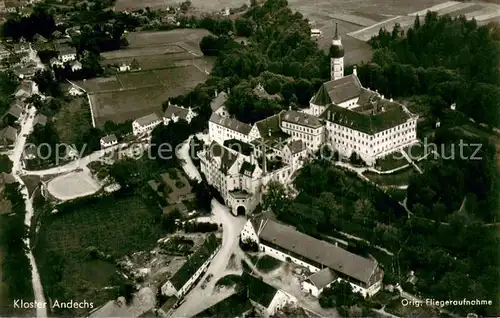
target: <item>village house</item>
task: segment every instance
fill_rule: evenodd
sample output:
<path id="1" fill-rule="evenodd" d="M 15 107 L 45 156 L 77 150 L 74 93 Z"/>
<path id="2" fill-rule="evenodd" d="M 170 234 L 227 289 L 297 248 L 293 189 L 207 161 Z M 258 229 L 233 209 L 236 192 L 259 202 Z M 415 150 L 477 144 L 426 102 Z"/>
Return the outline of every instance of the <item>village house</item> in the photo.
<path id="1" fill-rule="evenodd" d="M 36 70 L 35 66 L 29 65 L 28 65 L 24 67 L 18 67 L 13 69 L 14 74 L 20 79 L 32 79 L 34 76 L 36 72 Z"/>
<path id="2" fill-rule="evenodd" d="M 216 89 L 215 94 L 215 98 L 211 101 L 210 105 L 213 113 L 214 113 L 222 117 L 229 117 L 229 114 L 225 106 L 225 102 L 226 102 L 228 98 L 228 94 L 224 92 L 218 93 Z"/>
<path id="3" fill-rule="evenodd" d="M 34 121 L 33 125 L 35 126 L 39 125 L 41 126 L 45 126 L 47 122 L 48 119 L 47 116 L 46 116 L 42 114 L 37 114 L 34 119 Z"/>
<path id="4" fill-rule="evenodd" d="M 2 117 L 2 121 L 3 125 L 13 125 L 19 121 L 23 113 L 24 109 L 24 104 L 23 102 L 19 100 L 15 100 L 11 105 L 9 109 Z"/>
<path id="5" fill-rule="evenodd" d="M 33 82 L 31 81 L 22 81 L 16 90 L 14 94 L 15 98 L 19 99 L 23 99 L 31 96 L 33 92 Z"/>
<path id="6" fill-rule="evenodd" d="M 79 96 L 85 94 L 82 90 L 74 86 L 71 86 L 68 91 L 68 94 L 72 96 Z"/>
<path id="7" fill-rule="evenodd" d="M 293 296 L 264 282 L 264 281 L 254 276 L 244 272 L 242 276 L 242 281 L 245 283 L 247 291 L 247 296 L 259 315 L 259 317 L 269 317 L 273 315 L 278 311 L 288 305 L 297 303 L 297 299 Z"/>
<path id="8" fill-rule="evenodd" d="M 192 119 L 196 116 L 196 114 L 190 107 L 186 108 L 179 106 L 170 104 L 170 101 L 169 104 L 165 112 L 163 117 L 164 125 L 168 125 L 171 122 L 176 122 L 180 119 L 186 120 L 189 124 L 190 123 Z"/>
<path id="9" fill-rule="evenodd" d="M 1 60 L 5 59 L 9 57 L 11 53 L 9 49 L 4 45 L 1 42 L 0 45 L 0 60 Z"/>
<path id="10" fill-rule="evenodd" d="M 216 238 L 213 233 L 207 237 L 203 243 L 187 260 L 180 269 L 161 286 L 161 294 L 165 296 L 173 296 L 180 298 L 184 296 L 201 276 L 205 273 L 210 264 L 211 261 L 220 249 L 220 240 Z"/>
<path id="11" fill-rule="evenodd" d="M 75 60 L 75 61 L 70 62 L 71 71 L 74 72 L 78 71 L 82 69 L 82 63 L 80 62 Z"/>
<path id="12" fill-rule="evenodd" d="M 313 274 L 301 283 L 302 288 L 305 292 L 317 297 L 321 293 L 322 289 L 337 281 L 345 281 L 350 284 L 354 292 L 358 292 L 365 297 L 370 297 L 376 294 L 382 287 L 383 271 L 376 260 L 362 257 L 347 251 L 333 244 L 312 237 L 297 231 L 294 227 L 282 224 L 268 218 L 251 218 L 245 225 L 241 233 L 241 238 L 243 242 L 251 241 L 257 243 L 261 252 L 284 262 L 292 262 L 307 269 Z"/>
<path id="13" fill-rule="evenodd" d="M 71 46 L 67 43 L 61 43 L 54 45 L 56 46 L 56 50 L 58 53 L 58 60 L 64 63 L 76 60 L 76 54 L 77 56 L 76 48 Z"/>
<path id="14" fill-rule="evenodd" d="M 109 134 L 111 135 L 107 135 L 101 138 L 100 141 L 101 149 L 104 149 L 112 146 L 117 144 L 118 142 L 117 138 L 115 134 Z"/>
<path id="15" fill-rule="evenodd" d="M 30 42 L 20 41 L 18 43 L 14 43 L 13 45 L 13 49 L 14 53 L 19 54 L 25 53 L 29 53 L 30 51 Z"/>
<path id="16" fill-rule="evenodd" d="M 136 136 L 144 134 L 148 134 L 151 133 L 154 128 L 161 123 L 162 123 L 162 119 L 155 113 L 150 114 L 142 117 L 135 120 L 132 124 L 133 134 Z"/>
<path id="17" fill-rule="evenodd" d="M 9 146 L 14 144 L 17 138 L 18 131 L 14 128 L 11 126 L 7 126 L 0 130 L 0 144 L 5 147 L 5 146 Z"/>
<path id="18" fill-rule="evenodd" d="M 123 72 L 130 71 L 131 69 L 131 68 L 130 64 L 129 64 L 124 63 L 120 65 L 118 69 L 119 72 Z"/>

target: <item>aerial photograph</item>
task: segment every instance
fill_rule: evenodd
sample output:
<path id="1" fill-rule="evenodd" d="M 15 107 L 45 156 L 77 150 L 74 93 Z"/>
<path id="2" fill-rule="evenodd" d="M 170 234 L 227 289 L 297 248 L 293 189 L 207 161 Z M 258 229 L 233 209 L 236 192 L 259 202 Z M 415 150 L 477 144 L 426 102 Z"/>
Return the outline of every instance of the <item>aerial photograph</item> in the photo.
<path id="1" fill-rule="evenodd" d="M 353 317 L 396 318 L 461 318 L 500 317 L 500 0 L 0 0 L 0 317 L 185 318 L 330 318 Z"/>

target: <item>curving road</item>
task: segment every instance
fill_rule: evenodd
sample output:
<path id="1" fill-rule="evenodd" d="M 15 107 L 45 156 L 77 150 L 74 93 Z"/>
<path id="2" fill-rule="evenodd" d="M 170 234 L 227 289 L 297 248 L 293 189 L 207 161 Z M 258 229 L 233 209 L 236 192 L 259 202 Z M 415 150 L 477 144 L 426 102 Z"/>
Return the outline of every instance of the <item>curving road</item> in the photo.
<path id="1" fill-rule="evenodd" d="M 31 226 L 31 221 L 34 213 L 32 200 L 29 196 L 28 190 L 19 174 L 22 170 L 21 158 L 23 153 L 27 137 L 33 127 L 34 118 L 36 113 L 35 107 L 29 107 L 22 121 L 21 129 L 10 157 L 13 163 L 12 173 L 21 186 L 21 192 L 25 200 L 25 207 L 26 211 L 25 218 L 25 224 L 29 230 Z M 34 292 L 35 300 L 40 303 L 44 303 L 45 301 L 42 285 L 33 254 L 32 254 L 29 235 L 24 241 L 27 248 L 26 254 L 29 260 L 31 267 L 32 283 Z M 40 305 L 41 308 L 36 308 L 36 313 L 37 317 L 47 317 L 47 309 Z"/>

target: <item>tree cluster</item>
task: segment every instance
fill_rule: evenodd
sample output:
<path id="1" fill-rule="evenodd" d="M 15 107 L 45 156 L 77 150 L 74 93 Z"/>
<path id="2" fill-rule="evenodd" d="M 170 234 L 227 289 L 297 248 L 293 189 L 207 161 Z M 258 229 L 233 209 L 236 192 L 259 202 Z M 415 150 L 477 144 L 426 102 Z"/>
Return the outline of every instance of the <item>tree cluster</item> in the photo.
<path id="1" fill-rule="evenodd" d="M 47 12 L 44 8 L 39 7 L 35 7 L 34 12 L 27 17 L 19 16 L 9 19 L 2 25 L 2 36 L 6 38 L 11 38 L 16 41 L 22 38 L 31 41 L 35 34 L 40 34 L 46 38 L 50 38 L 56 29 L 55 21 L 52 15 Z"/>
<path id="2" fill-rule="evenodd" d="M 361 294 L 353 292 L 351 285 L 345 281 L 333 283 L 330 287 L 325 288 L 319 297 L 319 303 L 321 307 L 326 308 L 336 308 L 340 315 L 344 317 L 358 317 L 355 315 L 351 315 L 350 312 L 356 310 L 354 307 L 364 301 L 364 298 Z"/>
<path id="3" fill-rule="evenodd" d="M 495 227 L 488 227 L 480 220 L 490 216 L 491 211 L 477 210 L 474 215 L 461 209 L 451 213 L 443 208 L 448 215 L 446 224 L 413 216 L 409 218 L 407 214 L 397 202 L 371 184 L 363 182 L 350 172 L 340 170 L 323 162 L 313 162 L 303 168 L 293 184 L 300 193 L 293 201 L 284 195 L 285 191 L 278 184 L 264 196 L 264 205 L 272 209 L 278 219 L 295 226 L 302 232 L 320 238 L 324 235 L 336 236 L 339 230 L 355 235 L 369 241 L 371 245 L 379 245 L 395 253 L 400 250 L 399 256 L 392 259 L 378 259 L 385 271 L 384 282 L 393 284 L 405 282 L 406 274 L 413 269 L 417 278 L 416 291 L 424 296 L 439 299 L 463 299 L 472 294 L 478 298 L 488 299 L 497 292 L 497 285 L 500 275 L 496 269 L 499 241 Z M 411 181 L 408 196 L 425 200 L 423 196 L 430 192 L 426 186 L 429 182 L 431 189 L 440 183 L 440 193 L 425 198 L 431 202 L 425 206 L 434 206 L 441 199 L 446 202 L 455 198 L 460 206 L 463 197 L 458 198 L 452 191 L 463 195 L 472 190 L 459 179 L 468 174 L 467 170 L 458 172 L 447 170 L 441 173 L 434 169 L 420 177 L 425 181 Z M 485 316 L 494 315 L 499 310 L 498 306 L 484 306 L 482 307 L 454 307 L 450 310 L 464 315 L 472 311 Z M 484 164 L 478 162 L 476 180 L 464 179 L 479 190 L 484 189 L 488 173 L 480 172 L 480 167 Z M 491 189 L 482 194 L 490 196 L 498 194 L 498 190 Z M 374 249 L 370 246 L 360 246 L 363 253 L 370 252 Z M 454 165 L 445 161 L 442 165 Z M 412 190 L 420 194 L 411 194 Z M 461 167 L 453 167 L 459 171 Z"/>
<path id="4" fill-rule="evenodd" d="M 23 240 L 27 234 L 27 230 L 24 221 L 25 209 L 23 196 L 18 189 L 19 184 L 5 184 L 4 193 L 5 198 L 11 201 L 12 205 L 12 215 L 8 216 L 0 216 L 0 225 L 2 229 L 0 232 L 0 247 L 2 251 L 2 279 L 0 282 L 0 288 L 5 288 L 6 292 L 6 296 L 9 301 L 8 306 L 3 307 L 4 303 L 0 305 L 0 312 L 10 312 L 12 309 L 12 304 L 15 299 L 22 299 L 28 301 L 33 300 L 34 297 L 31 280 L 31 267 L 28 259 L 25 254 L 25 245 Z"/>
<path id="5" fill-rule="evenodd" d="M 184 225 L 184 231 L 187 233 L 195 233 L 193 232 L 202 233 L 213 232 L 218 230 L 219 229 L 219 225 L 215 223 L 205 222 L 186 222 Z"/>
<path id="6" fill-rule="evenodd" d="M 372 62 L 360 66 L 358 73 L 365 86 L 377 89 L 386 96 L 405 97 L 416 95 L 430 95 L 432 103 L 428 106 L 438 112 L 456 102 L 457 108 L 476 120 L 496 127 L 500 122 L 500 93 L 497 88 L 500 83 L 500 45 L 500 31 L 493 25 L 478 26 L 475 20 L 468 21 L 464 16 L 453 18 L 447 15 L 439 16 L 434 12 L 427 12 L 422 25 L 417 15 L 413 26 L 404 33 L 398 24 L 391 32 L 381 29 L 378 35 L 369 40 L 374 50 Z"/>

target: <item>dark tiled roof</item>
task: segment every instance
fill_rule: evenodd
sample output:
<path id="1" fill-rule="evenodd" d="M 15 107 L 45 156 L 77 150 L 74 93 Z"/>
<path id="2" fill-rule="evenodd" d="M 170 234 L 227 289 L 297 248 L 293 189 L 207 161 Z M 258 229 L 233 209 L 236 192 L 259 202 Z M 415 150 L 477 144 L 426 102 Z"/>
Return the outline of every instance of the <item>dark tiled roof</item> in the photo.
<path id="1" fill-rule="evenodd" d="M 263 139 L 265 140 L 269 138 L 269 133 L 271 133 L 271 135 L 282 133 L 282 131 L 280 127 L 280 115 L 282 112 L 279 114 L 277 114 L 266 118 L 255 123 L 260 134 Z"/>
<path id="2" fill-rule="evenodd" d="M 290 150 L 292 154 L 296 154 L 306 149 L 305 145 L 302 140 L 293 140 L 287 145 Z"/>
<path id="3" fill-rule="evenodd" d="M 247 299 L 245 291 L 241 291 L 224 299 L 212 306 L 194 316 L 193 318 L 232 318 L 241 317 L 253 308 L 249 300 Z"/>
<path id="4" fill-rule="evenodd" d="M 217 239 L 214 234 L 210 234 L 204 242 L 196 252 L 192 254 L 180 269 L 171 277 L 170 281 L 177 290 L 181 289 L 200 267 L 204 263 L 208 260 L 210 256 L 214 253 L 219 245 L 219 241 Z"/>
<path id="5" fill-rule="evenodd" d="M 228 150 L 225 148 L 222 149 L 224 150 L 222 153 L 220 170 L 225 174 L 227 174 L 228 170 L 234 165 L 238 157 L 238 155 L 233 153 L 232 151 Z"/>
<path id="6" fill-rule="evenodd" d="M 232 118 L 228 118 L 220 116 L 213 112 L 210 118 L 210 122 L 212 122 L 227 128 L 241 133 L 245 135 L 247 135 L 250 133 L 252 126 L 249 125 Z"/>
<path id="7" fill-rule="evenodd" d="M 321 126 L 323 126 L 318 118 L 318 117 L 308 114 L 292 110 L 290 110 L 285 112 L 281 113 L 281 120 L 284 121 L 304 126 L 312 128 L 317 128 Z"/>
<path id="8" fill-rule="evenodd" d="M 244 272 L 242 276 L 242 280 L 245 285 L 247 289 L 249 299 L 261 305 L 266 308 L 268 308 L 276 294 L 278 290 L 272 286 L 262 281 L 262 280 L 251 275 L 246 272 Z"/>
<path id="9" fill-rule="evenodd" d="M 185 108 L 180 107 L 175 105 L 169 105 L 166 110 L 164 114 L 164 117 L 167 118 L 172 118 L 173 115 L 183 119 L 186 119 L 189 112 L 189 110 Z"/>
<path id="10" fill-rule="evenodd" d="M 253 173 L 256 167 L 256 166 L 246 161 L 244 161 L 240 169 L 240 174 L 249 175 L 250 177 Z"/>
<path id="11" fill-rule="evenodd" d="M 354 111 L 335 105 L 330 105 L 324 113 L 320 117 L 334 123 L 368 134 L 372 135 L 404 123 L 413 116 L 405 110 L 402 105 L 385 100 L 380 100 L 374 105 L 380 109 L 383 107 L 387 109 L 376 114 L 366 113 L 361 113 Z"/>
<path id="12" fill-rule="evenodd" d="M 101 138 L 101 139 L 104 143 L 108 143 L 117 141 L 117 138 L 115 134 L 109 134 L 111 135 L 107 135 Z"/>
<path id="13" fill-rule="evenodd" d="M 76 48 L 68 45 L 67 43 L 62 43 L 57 45 L 56 44 L 56 49 L 59 53 L 61 55 L 76 54 Z"/>
<path id="14" fill-rule="evenodd" d="M 9 108 L 8 114 L 9 114 L 17 118 L 20 118 L 23 110 L 19 104 L 18 102 L 14 104 Z"/>
<path id="15" fill-rule="evenodd" d="M 10 126 L 8 126 L 0 130 L 0 139 L 9 141 L 14 142 L 16 141 L 17 135 L 17 130 L 14 128 Z"/>
<path id="16" fill-rule="evenodd" d="M 354 254 L 327 242 L 309 236 L 298 231 L 293 227 L 281 224 L 272 220 L 268 219 L 262 230 L 259 234 L 260 239 L 268 242 L 299 255 L 307 259 L 323 265 L 343 274 L 365 283 L 369 283 L 371 278 L 375 273 L 377 266 L 377 262 Z"/>
<path id="17" fill-rule="evenodd" d="M 155 113 L 151 113 L 151 114 L 141 117 L 135 120 L 140 126 L 144 126 L 149 124 L 160 120 L 159 116 Z"/>
<path id="18" fill-rule="evenodd" d="M 351 74 L 342 78 L 335 80 L 329 81 L 323 84 L 318 91 L 311 101 L 313 104 L 325 106 L 332 103 L 337 104 L 353 99 L 360 96 L 361 92 L 362 86 L 357 76 Z"/>
<path id="19" fill-rule="evenodd" d="M 332 282 L 336 279 L 337 279 L 337 275 L 329 268 L 325 268 L 313 274 L 308 278 L 311 282 L 313 284 L 319 289 L 323 288 Z"/>
<path id="20" fill-rule="evenodd" d="M 212 100 L 210 104 L 212 111 L 215 111 L 224 106 L 225 102 L 227 101 L 228 97 L 227 93 L 223 92 L 222 92 L 218 94 L 217 97 Z"/>
<path id="21" fill-rule="evenodd" d="M 36 125 L 38 124 L 44 126 L 46 125 L 48 119 L 46 118 L 48 117 L 42 114 L 37 114 L 35 118 L 34 123 Z"/>

